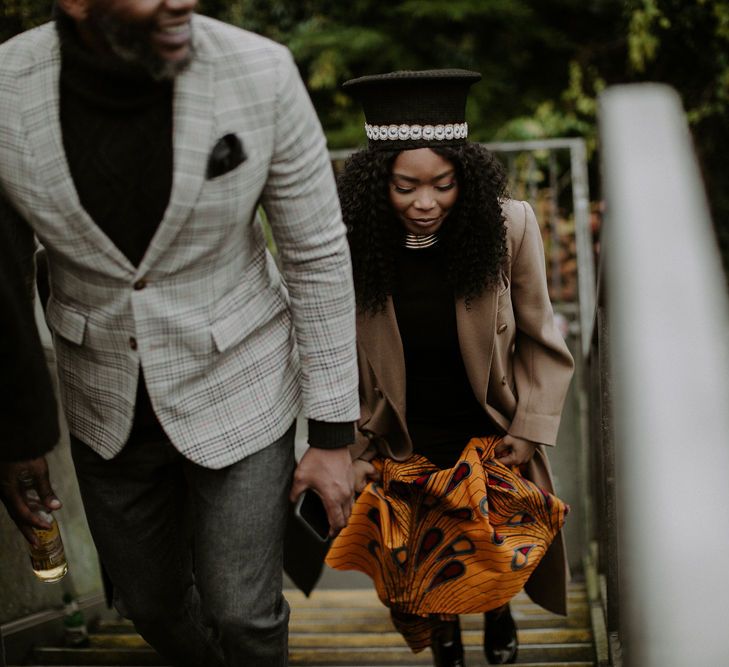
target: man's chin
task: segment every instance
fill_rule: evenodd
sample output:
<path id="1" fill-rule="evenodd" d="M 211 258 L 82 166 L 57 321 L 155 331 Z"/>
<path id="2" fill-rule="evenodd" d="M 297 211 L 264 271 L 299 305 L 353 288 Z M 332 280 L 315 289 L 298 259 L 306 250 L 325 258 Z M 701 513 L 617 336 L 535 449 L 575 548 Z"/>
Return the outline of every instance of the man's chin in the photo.
<path id="1" fill-rule="evenodd" d="M 157 57 L 156 62 L 140 62 L 148 71 L 155 80 L 168 80 L 173 79 L 187 69 L 190 65 L 194 56 L 194 52 L 191 45 L 183 56 L 174 58 L 167 58 L 160 56 Z"/>
<path id="2" fill-rule="evenodd" d="M 148 35 L 142 36 L 138 35 L 120 34 L 117 27 L 105 22 L 101 25 L 106 42 L 112 52 L 119 58 L 127 63 L 141 67 L 155 80 L 172 80 L 189 66 L 195 55 L 194 45 L 191 40 L 184 48 L 177 49 L 173 52 L 161 53 L 149 39 Z"/>
<path id="3" fill-rule="evenodd" d="M 146 71 L 154 79 L 160 81 L 171 80 L 188 68 L 194 57 L 194 52 L 192 48 L 189 48 L 184 56 L 172 59 L 163 57 L 157 53 L 150 52 L 144 53 L 134 52 L 123 49 L 112 48 L 116 56 L 126 62 L 138 66 Z"/>

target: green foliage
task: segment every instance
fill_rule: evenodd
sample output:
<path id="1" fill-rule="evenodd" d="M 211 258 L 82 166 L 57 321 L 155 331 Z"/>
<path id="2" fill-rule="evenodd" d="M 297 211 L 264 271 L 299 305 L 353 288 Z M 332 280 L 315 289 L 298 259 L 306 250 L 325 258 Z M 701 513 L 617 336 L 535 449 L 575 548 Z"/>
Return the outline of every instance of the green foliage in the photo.
<path id="1" fill-rule="evenodd" d="M 682 93 L 691 123 L 698 123 L 707 118 L 726 114 L 729 108 L 729 0 L 632 0 L 628 3 L 629 11 L 628 36 L 630 73 L 636 78 L 664 81 L 673 85 Z"/>
<path id="2" fill-rule="evenodd" d="M 630 17 L 628 35 L 628 49 L 629 61 L 634 69 L 639 72 L 645 71 L 647 62 L 654 61 L 660 42 L 655 32 L 657 25 L 664 29 L 670 28 L 670 22 L 663 14 L 658 7 L 655 0 L 644 0 L 643 5 L 633 10 Z"/>
<path id="3" fill-rule="evenodd" d="M 481 71 L 484 80 L 474 88 L 467 116 L 475 139 L 488 140 L 514 118 L 538 113 L 543 119 L 546 101 L 561 101 L 561 93 L 570 86 L 569 60 L 588 66 L 593 60 L 583 35 L 594 35 L 598 44 L 604 35 L 613 35 L 622 10 L 608 0 L 391 0 L 355 0 L 345 3 L 328 0 L 238 0 L 230 4 L 220 0 L 205 0 L 201 10 L 287 44 L 294 54 L 316 106 L 332 147 L 346 147 L 363 141 L 361 112 L 339 88 L 347 78 L 392 70 L 460 67 Z M 584 97 L 568 102 L 577 105 L 579 118 L 567 118 L 563 124 L 573 134 L 583 131 Z M 543 130 L 556 131 L 558 125 L 546 123 Z"/>
<path id="4" fill-rule="evenodd" d="M 0 5 L 0 43 L 18 33 L 48 21 L 51 16 L 52 0 L 4 0 Z"/>
<path id="5" fill-rule="evenodd" d="M 729 171 L 726 167 L 726 156 L 729 149 L 729 0 L 626 0 L 622 19 L 604 41 L 591 32 L 588 51 L 577 49 L 569 64 L 569 83 L 561 94 L 547 97 L 528 114 L 516 117 L 501 127 L 497 135 L 502 139 L 529 139 L 579 134 L 587 138 L 589 148 L 596 148 L 596 101 L 600 91 L 608 84 L 647 81 L 663 82 L 675 88 L 682 98 L 702 169 L 718 238 L 725 258 L 725 266 L 729 269 Z M 596 180 L 593 191 L 600 185 Z"/>
<path id="6" fill-rule="evenodd" d="M 200 12 L 265 35 L 288 45 L 295 57 L 333 147 L 344 147 L 363 141 L 361 112 L 339 88 L 347 78 L 390 70 L 459 67 L 481 71 L 484 80 L 474 88 L 467 115 L 474 139 L 489 140 L 498 134 L 508 135 L 514 118 L 532 117 L 542 135 L 588 132 L 590 112 L 585 106 L 587 93 L 569 97 L 575 76 L 567 64 L 574 61 L 587 74 L 593 63 L 592 47 L 613 36 L 622 12 L 612 0 L 353 0 L 345 3 L 335 0 L 200 0 Z M 48 19 L 51 0 L 4 0 L 1 39 Z M 594 93 L 592 80 L 582 86 Z"/>
<path id="7" fill-rule="evenodd" d="M 628 55 L 627 79 L 660 81 L 669 84 L 678 90 L 687 113 L 703 172 L 718 236 L 724 252 L 725 264 L 729 268 L 729 171 L 726 167 L 726 156 L 729 145 L 729 0 L 629 0 L 627 17 Z"/>
<path id="8" fill-rule="evenodd" d="M 339 89 L 344 79 L 391 70 L 460 67 L 480 71 L 484 79 L 473 89 L 467 114 L 473 140 L 546 138 L 577 135 L 586 137 L 591 148 L 596 145 L 596 99 L 604 85 L 647 80 L 670 83 L 682 96 L 703 168 L 714 215 L 729 258 L 729 169 L 724 168 L 729 141 L 729 0 L 472 0 L 207 0 L 201 0 L 199 11 L 270 37 L 291 47 L 333 148 L 352 146 L 364 142 L 361 110 Z M 50 18 L 52 0 L 4 0 L 0 5 L 0 41 Z"/>
<path id="9" fill-rule="evenodd" d="M 506 123 L 496 132 L 495 139 L 505 141 L 514 141 L 579 136 L 586 139 L 589 156 L 594 152 L 597 142 L 596 120 L 597 108 L 597 95 L 605 88 L 605 83 L 594 71 L 590 73 L 590 90 L 585 90 L 585 73 L 576 61 L 571 61 L 568 66 L 569 74 L 569 84 L 557 100 L 546 100 L 539 104 L 531 115 L 518 117 Z"/>

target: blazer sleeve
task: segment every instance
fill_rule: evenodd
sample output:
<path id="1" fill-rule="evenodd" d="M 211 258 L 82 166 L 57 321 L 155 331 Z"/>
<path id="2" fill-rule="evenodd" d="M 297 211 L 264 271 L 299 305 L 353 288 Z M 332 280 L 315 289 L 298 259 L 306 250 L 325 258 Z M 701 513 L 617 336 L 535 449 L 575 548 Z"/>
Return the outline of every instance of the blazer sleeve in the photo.
<path id="1" fill-rule="evenodd" d="M 31 295 L 33 276 L 33 235 L 29 228 L 0 194 L 0 309 L 3 325 L 0 329 L 0 419 L 0 461 L 17 461 L 39 457 L 52 449 L 59 437 L 57 408 L 48 368 L 35 321 Z"/>
<path id="2" fill-rule="evenodd" d="M 516 410 L 508 432 L 512 435 L 547 445 L 555 445 L 564 402 L 574 368 L 574 361 L 561 334 L 556 326 L 547 287 L 543 244 L 534 212 L 528 203 L 522 201 L 524 219 L 523 237 L 514 251 L 511 264 L 511 292 L 516 325 L 516 336 L 513 362 L 515 383 L 518 397 Z"/>
<path id="3" fill-rule="evenodd" d="M 290 54 L 284 47 L 280 47 L 280 56 L 276 76 L 275 143 L 267 181 L 261 200 L 276 242 L 289 294 L 302 375 L 301 380 L 305 417 L 324 422 L 354 422 L 359 414 L 355 336 L 355 309 L 350 257 L 331 165 L 324 135 L 313 107 Z"/>

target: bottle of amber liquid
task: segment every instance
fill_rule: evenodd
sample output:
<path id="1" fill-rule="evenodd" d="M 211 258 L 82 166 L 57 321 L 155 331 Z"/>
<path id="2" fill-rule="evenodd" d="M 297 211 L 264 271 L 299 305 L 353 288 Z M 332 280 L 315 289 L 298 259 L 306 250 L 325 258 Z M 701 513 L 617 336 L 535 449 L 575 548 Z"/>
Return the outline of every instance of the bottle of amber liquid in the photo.
<path id="1" fill-rule="evenodd" d="M 33 570 L 37 578 L 46 583 L 58 582 L 67 572 L 67 562 L 58 524 L 52 513 L 48 512 L 42 504 L 38 493 L 34 486 L 33 478 L 21 478 L 21 482 L 29 506 L 34 513 L 50 524 L 50 529 L 33 528 L 33 531 L 38 542 L 37 546 L 29 545 L 30 557 Z"/>

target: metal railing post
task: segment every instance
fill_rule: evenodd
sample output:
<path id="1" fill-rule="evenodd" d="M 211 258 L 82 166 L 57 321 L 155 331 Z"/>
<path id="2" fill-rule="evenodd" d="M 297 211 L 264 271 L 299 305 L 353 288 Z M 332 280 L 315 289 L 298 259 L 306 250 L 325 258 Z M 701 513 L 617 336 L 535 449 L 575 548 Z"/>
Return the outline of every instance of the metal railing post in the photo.
<path id="1" fill-rule="evenodd" d="M 589 199 L 586 148 L 583 140 L 572 141 L 570 149 L 570 154 L 572 177 L 572 187 L 575 229 L 575 238 L 577 250 L 578 293 L 580 324 L 582 335 L 582 354 L 587 356 L 591 343 L 589 333 L 593 321 L 595 308 L 595 288 L 594 249 L 589 217 Z"/>

